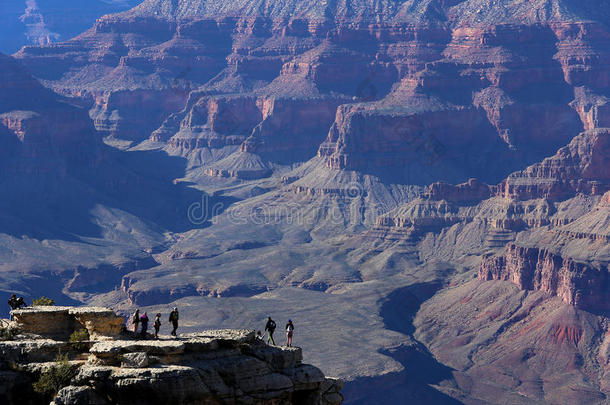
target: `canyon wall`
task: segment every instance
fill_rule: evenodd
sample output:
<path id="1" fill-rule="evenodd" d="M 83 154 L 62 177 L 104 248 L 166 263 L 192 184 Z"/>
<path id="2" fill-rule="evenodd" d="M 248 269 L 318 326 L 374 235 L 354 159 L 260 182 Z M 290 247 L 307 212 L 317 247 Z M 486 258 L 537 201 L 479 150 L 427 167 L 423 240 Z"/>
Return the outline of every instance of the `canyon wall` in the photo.
<path id="1" fill-rule="evenodd" d="M 546 249 L 520 246 L 513 244 L 509 244 L 504 255 L 491 257 L 483 260 L 479 272 L 479 280 L 501 280 L 510 281 L 525 290 L 543 291 L 549 294 L 559 296 L 565 303 L 593 312 L 609 310 L 608 297 L 608 284 L 610 280 L 607 265 L 602 264 L 582 263 L 570 258 L 555 254 Z"/>

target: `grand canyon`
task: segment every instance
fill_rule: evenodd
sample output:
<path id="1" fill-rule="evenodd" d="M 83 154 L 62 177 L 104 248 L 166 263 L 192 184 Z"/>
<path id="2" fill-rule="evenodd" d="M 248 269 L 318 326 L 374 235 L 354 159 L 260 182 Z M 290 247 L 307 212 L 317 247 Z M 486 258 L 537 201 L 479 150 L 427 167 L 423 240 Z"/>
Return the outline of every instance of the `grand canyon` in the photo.
<path id="1" fill-rule="evenodd" d="M 0 54 L 0 291 L 31 299 L 46 295 L 62 305 L 107 306 L 126 316 L 137 308 L 150 314 L 180 307 L 183 333 L 215 328 L 262 329 L 267 316 L 295 322 L 295 345 L 302 347 L 306 362 L 343 381 L 344 404 L 609 404 L 610 398 L 610 3 L 600 0 L 146 0 L 138 2 L 108 2 L 86 13 L 97 18 L 81 32 L 31 41 L 11 55 Z"/>

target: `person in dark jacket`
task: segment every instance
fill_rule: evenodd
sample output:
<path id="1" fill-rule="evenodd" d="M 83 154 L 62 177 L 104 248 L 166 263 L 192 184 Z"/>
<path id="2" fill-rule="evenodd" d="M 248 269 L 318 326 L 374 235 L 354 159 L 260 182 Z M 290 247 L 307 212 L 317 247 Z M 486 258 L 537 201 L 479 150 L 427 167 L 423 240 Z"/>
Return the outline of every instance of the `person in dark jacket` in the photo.
<path id="1" fill-rule="evenodd" d="M 177 307 L 174 307 L 173 311 L 170 313 L 169 318 L 169 322 L 173 325 L 173 329 L 171 333 L 172 336 L 177 336 L 176 332 L 178 327 L 179 315 Z"/>
<path id="2" fill-rule="evenodd" d="M 19 297 L 16 302 L 17 306 L 17 309 L 19 309 L 23 307 L 27 307 L 27 303 L 25 302 L 24 297 Z"/>
<path id="3" fill-rule="evenodd" d="M 286 332 L 287 342 L 287 346 L 290 347 L 292 346 L 292 340 L 293 336 L 294 326 L 291 320 L 289 319 L 287 324 L 286 325 Z"/>
<path id="4" fill-rule="evenodd" d="M 8 301 L 8 305 L 10 306 L 11 310 L 11 311 L 17 309 L 17 299 L 15 294 L 12 294 Z M 13 320 L 13 316 L 11 312 L 11 320 Z"/>
<path id="5" fill-rule="evenodd" d="M 139 309 L 136 309 L 136 310 L 132 316 L 132 323 L 134 328 L 132 332 L 137 333 L 138 327 L 138 325 L 140 321 L 140 313 Z"/>
<path id="6" fill-rule="evenodd" d="M 11 310 L 14 310 L 18 308 L 17 305 L 17 298 L 15 294 L 12 294 L 9 300 L 8 301 L 8 305 L 10 306 Z"/>
<path id="7" fill-rule="evenodd" d="M 153 325 L 155 332 L 155 338 L 158 338 L 158 333 L 161 325 L 161 321 L 160 320 L 161 314 L 157 312 Z"/>
<path id="8" fill-rule="evenodd" d="M 267 331 L 268 337 L 267 342 L 268 344 L 270 340 L 273 345 L 275 345 L 273 334 L 276 328 L 276 324 L 275 321 L 273 321 L 271 317 L 268 317 L 268 319 L 265 328 L 266 333 Z"/>
<path id="9" fill-rule="evenodd" d="M 140 320 L 141 324 L 141 336 L 144 338 L 146 338 L 147 334 L 147 330 L 149 319 L 146 312 L 141 316 Z"/>
<path id="10" fill-rule="evenodd" d="M 8 302 L 9 307 L 10 305 L 11 311 L 14 310 L 22 308 L 27 306 L 23 297 L 21 297 L 17 298 L 15 294 L 12 294 Z M 13 317 L 11 314 L 11 319 L 12 321 Z"/>

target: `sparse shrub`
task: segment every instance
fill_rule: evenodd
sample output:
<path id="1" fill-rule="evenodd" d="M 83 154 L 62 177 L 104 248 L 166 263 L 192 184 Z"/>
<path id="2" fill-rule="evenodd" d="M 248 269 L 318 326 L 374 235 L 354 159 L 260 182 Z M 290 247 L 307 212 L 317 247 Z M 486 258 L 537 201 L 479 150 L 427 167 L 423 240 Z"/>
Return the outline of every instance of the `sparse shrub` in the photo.
<path id="1" fill-rule="evenodd" d="M 35 391 L 41 394 L 53 396 L 62 388 L 69 385 L 76 372 L 69 363 L 67 355 L 59 355 L 56 360 L 55 364 L 45 372 L 41 373 L 39 380 L 34 383 L 33 387 Z"/>
<path id="2" fill-rule="evenodd" d="M 70 335 L 69 340 L 72 343 L 74 348 L 79 351 L 84 351 L 88 349 L 88 345 L 84 342 L 89 340 L 90 338 L 88 331 L 85 329 L 79 329 L 81 330 L 76 330 Z"/>
<path id="3" fill-rule="evenodd" d="M 42 297 L 33 300 L 33 306 L 51 306 L 55 305 L 55 301 L 53 299 L 42 296 Z"/>
<path id="4" fill-rule="evenodd" d="M 0 341 L 4 341 L 13 340 L 17 333 L 16 329 L 7 326 L 5 327 L 0 327 Z"/>

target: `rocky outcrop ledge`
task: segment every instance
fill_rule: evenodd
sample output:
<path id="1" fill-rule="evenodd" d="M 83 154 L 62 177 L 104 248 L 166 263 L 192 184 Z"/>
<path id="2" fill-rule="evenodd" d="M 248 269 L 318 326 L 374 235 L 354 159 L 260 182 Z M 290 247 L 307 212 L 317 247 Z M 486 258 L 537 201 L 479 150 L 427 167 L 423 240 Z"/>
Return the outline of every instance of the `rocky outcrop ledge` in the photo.
<path id="1" fill-rule="evenodd" d="M 52 324 L 72 325 L 73 331 L 83 327 L 70 312 L 76 313 L 90 326 L 108 321 L 108 312 L 97 308 L 84 308 L 53 310 L 49 307 L 36 307 L 14 312 L 15 321 L 9 326 L 16 329 L 17 335 L 10 340 L 0 341 L 0 403 L 47 404 L 51 401 L 52 405 L 103 404 L 255 404 L 281 405 L 288 404 L 337 405 L 342 403 L 341 380 L 326 377 L 318 368 L 302 363 L 301 348 L 269 346 L 257 338 L 252 330 L 214 330 L 185 334 L 175 338 L 167 337 L 140 339 L 125 330 L 113 337 L 94 333 L 89 341 L 76 343 L 57 338 L 58 332 L 43 320 L 52 314 Z M 42 373 L 55 365 L 55 360 L 60 353 L 67 356 L 75 376 L 51 398 L 34 392 L 32 384 Z M 31 320 L 39 316 L 40 322 L 23 322 L 26 318 Z"/>

